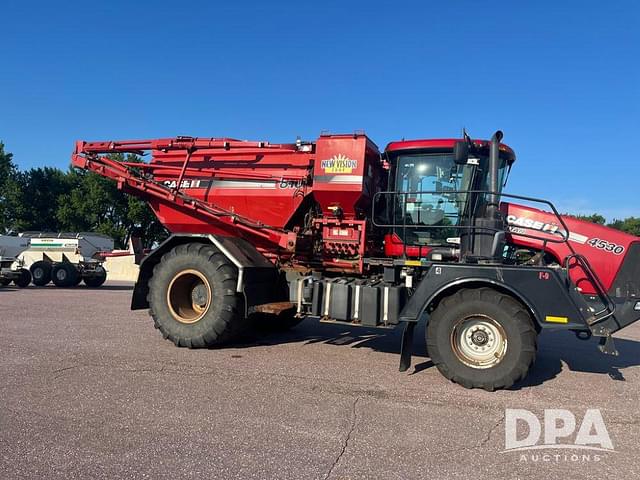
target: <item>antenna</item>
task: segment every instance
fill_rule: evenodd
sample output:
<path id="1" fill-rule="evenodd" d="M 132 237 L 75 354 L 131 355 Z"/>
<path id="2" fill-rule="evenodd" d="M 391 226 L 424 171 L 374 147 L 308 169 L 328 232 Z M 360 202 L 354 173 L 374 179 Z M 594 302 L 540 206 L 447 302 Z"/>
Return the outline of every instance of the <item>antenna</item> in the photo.
<path id="1" fill-rule="evenodd" d="M 462 132 L 463 137 L 470 146 L 472 143 L 472 141 L 466 130 L 467 129 L 463 127 Z"/>

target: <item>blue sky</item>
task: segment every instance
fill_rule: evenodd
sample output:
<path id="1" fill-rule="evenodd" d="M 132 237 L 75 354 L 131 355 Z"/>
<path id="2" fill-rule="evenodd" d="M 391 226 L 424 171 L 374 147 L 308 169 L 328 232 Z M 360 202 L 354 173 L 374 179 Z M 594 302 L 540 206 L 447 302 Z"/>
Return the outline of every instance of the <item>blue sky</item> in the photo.
<path id="1" fill-rule="evenodd" d="M 0 49 L 0 137 L 21 168 L 49 165 L 66 168 L 75 139 L 93 140 L 164 137 L 178 135 L 223 136 L 276 142 L 316 138 L 321 131 L 344 132 L 363 129 L 382 148 L 390 140 L 458 136 L 464 125 L 474 137 L 488 137 L 498 128 L 505 132 L 505 140 L 519 155 L 508 185 L 508 192 L 550 198 L 563 211 L 582 213 L 598 211 L 609 217 L 640 216 L 640 163 L 636 158 L 640 108 L 640 7 L 637 1 L 532 1 L 528 2 L 420 1 L 375 2 L 371 1 L 274 2 L 156 1 L 3 1 Z"/>

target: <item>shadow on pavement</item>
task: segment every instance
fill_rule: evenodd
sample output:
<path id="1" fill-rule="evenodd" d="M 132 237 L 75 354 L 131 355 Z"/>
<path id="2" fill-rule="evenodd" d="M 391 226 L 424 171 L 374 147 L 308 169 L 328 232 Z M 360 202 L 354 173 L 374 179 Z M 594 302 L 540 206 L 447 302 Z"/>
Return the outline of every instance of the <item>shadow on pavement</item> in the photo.
<path id="1" fill-rule="evenodd" d="M 539 346 L 536 362 L 525 379 L 513 386 L 511 391 L 541 384 L 556 377 L 562 370 L 564 365 L 572 371 L 602 374 L 606 374 L 614 380 L 624 381 L 623 369 L 632 366 L 640 365 L 640 342 L 627 339 L 616 338 L 615 343 L 619 353 L 618 357 L 602 354 L 598 348 L 598 341 L 595 337 L 586 341 L 580 340 L 571 332 L 556 331 L 558 332 L 543 332 L 539 337 Z M 400 343 L 402 335 L 402 327 L 391 330 L 380 330 L 363 327 L 352 327 L 348 325 L 322 323 L 309 319 L 287 332 L 263 336 L 251 335 L 245 338 L 243 342 L 233 346 L 248 347 L 255 345 L 271 345 L 294 342 L 303 342 L 307 344 L 321 343 L 352 348 L 368 348 L 381 352 L 398 354 L 399 362 Z M 426 352 L 424 337 L 424 321 L 416 329 L 414 337 L 414 347 L 411 374 L 417 374 L 434 366 Z"/>
<path id="2" fill-rule="evenodd" d="M 85 285 L 80 285 L 75 288 L 79 288 L 87 290 L 96 290 L 119 291 L 132 291 L 134 288 L 134 284 L 129 284 L 125 285 L 103 285 L 99 287 L 89 287 Z"/>
<path id="3" fill-rule="evenodd" d="M 622 370 L 628 367 L 640 365 L 640 342 L 633 340 L 618 338 L 614 338 L 616 347 L 619 352 L 618 356 L 604 355 L 598 348 L 598 339 L 592 338 L 586 341 L 577 339 L 571 332 L 545 332 L 539 336 L 539 347 L 536 362 L 525 379 L 511 388 L 516 391 L 524 387 L 539 385 L 557 376 L 562 370 L 564 365 L 572 371 L 601 374 L 606 374 L 612 379 L 618 381 L 626 381 Z"/>
<path id="4" fill-rule="evenodd" d="M 76 286 L 68 287 L 57 287 L 53 284 L 49 284 L 44 286 L 37 286 L 31 285 L 25 288 L 32 290 L 54 289 L 67 290 L 86 290 L 97 291 L 101 290 L 112 291 L 132 291 L 134 287 L 134 284 L 114 285 L 107 284 L 97 287 L 90 287 L 84 284 L 80 284 Z M 0 287 L 0 288 L 9 288 L 7 287 Z"/>
<path id="5" fill-rule="evenodd" d="M 21 289 L 12 285 L 8 285 L 6 286 L 2 285 L 1 287 L 0 285 L 0 293 L 6 292 L 10 292 L 14 291 L 21 290 Z"/>

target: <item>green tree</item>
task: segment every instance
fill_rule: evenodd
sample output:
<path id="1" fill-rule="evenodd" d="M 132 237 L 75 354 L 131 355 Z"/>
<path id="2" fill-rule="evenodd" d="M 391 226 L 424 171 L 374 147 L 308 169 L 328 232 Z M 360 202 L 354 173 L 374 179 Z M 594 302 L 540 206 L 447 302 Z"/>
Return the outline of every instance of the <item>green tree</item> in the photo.
<path id="1" fill-rule="evenodd" d="M 166 232 L 149 207 L 147 203 L 135 197 L 129 196 L 117 189 L 116 183 L 92 172 L 72 169 L 68 173 L 72 187 L 69 191 L 58 198 L 57 211 L 57 218 L 62 228 L 69 231 L 94 231 L 108 235 L 114 239 L 117 248 L 126 248 L 129 235 L 134 231 L 141 236 L 144 246 L 151 246 L 154 242 L 159 241 L 166 237 Z M 132 155 L 112 154 L 111 158 L 117 161 L 140 162 L 139 157 Z"/>
<path id="2" fill-rule="evenodd" d="M 9 204 L 13 212 L 12 227 L 15 231 L 24 231 L 35 230 L 53 232 L 60 231 L 60 225 L 57 218 L 57 211 L 58 199 L 69 191 L 71 187 L 68 175 L 60 169 L 48 167 L 34 168 L 24 172 L 19 172 L 16 176 L 15 183 L 17 188 L 9 192 Z"/>
<path id="3" fill-rule="evenodd" d="M 640 218 L 636 217 L 628 217 L 627 219 L 621 220 L 614 219 L 608 226 L 625 232 L 633 235 L 640 236 Z"/>
<path id="4" fill-rule="evenodd" d="M 595 213 L 594 213 L 590 215 L 575 215 L 575 218 L 597 224 L 604 225 L 605 225 L 606 221 L 605 217 L 599 214 Z"/>
<path id="5" fill-rule="evenodd" d="M 0 142 L 0 233 L 4 233 L 10 229 L 13 222 L 13 214 L 10 203 L 10 198 L 14 197 L 18 187 L 15 183 L 16 176 L 18 172 L 13 160 L 13 156 L 10 152 L 5 152 L 5 148 L 4 143 Z"/>

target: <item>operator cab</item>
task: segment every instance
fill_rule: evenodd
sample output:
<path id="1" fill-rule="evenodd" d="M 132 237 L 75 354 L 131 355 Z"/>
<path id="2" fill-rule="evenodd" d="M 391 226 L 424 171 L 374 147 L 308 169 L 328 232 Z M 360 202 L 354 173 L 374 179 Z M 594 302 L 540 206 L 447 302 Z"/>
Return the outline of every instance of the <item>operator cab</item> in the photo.
<path id="1" fill-rule="evenodd" d="M 460 239 L 465 233 L 464 225 L 475 225 L 475 218 L 486 215 L 486 208 L 490 199 L 488 193 L 479 193 L 473 191 L 491 191 L 490 167 L 490 141 L 472 140 L 467 137 L 462 141 L 454 139 L 415 140 L 393 142 L 387 145 L 383 155 L 389 166 L 388 192 L 384 194 L 384 221 L 391 231 L 385 236 L 385 255 L 423 258 L 435 248 L 449 247 L 452 251 L 460 245 Z M 498 194 L 505 184 L 515 157 L 513 150 L 504 144 L 499 144 Z"/>

